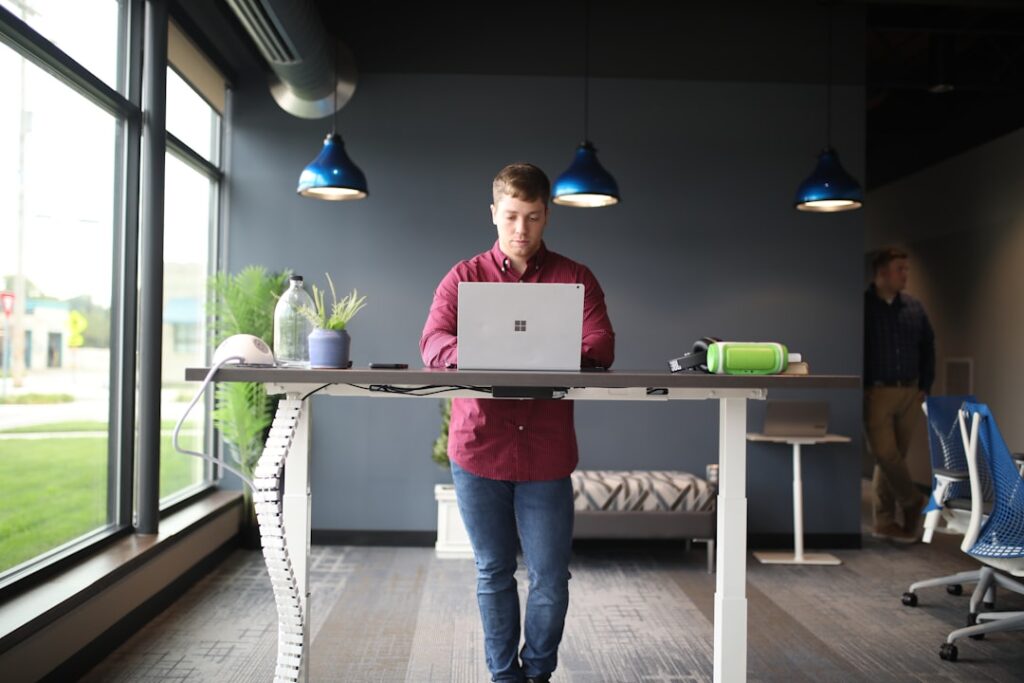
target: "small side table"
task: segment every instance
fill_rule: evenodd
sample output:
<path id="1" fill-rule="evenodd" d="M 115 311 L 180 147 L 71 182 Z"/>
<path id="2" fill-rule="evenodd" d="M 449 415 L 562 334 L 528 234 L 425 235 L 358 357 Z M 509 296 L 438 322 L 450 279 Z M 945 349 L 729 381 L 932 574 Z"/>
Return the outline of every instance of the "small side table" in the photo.
<path id="1" fill-rule="evenodd" d="M 765 564 L 813 565 L 840 565 L 842 560 L 829 553 L 804 553 L 801 460 L 801 446 L 828 443 L 847 443 L 851 441 L 850 437 L 832 434 L 817 437 L 799 436 L 770 436 L 758 433 L 747 433 L 747 439 L 752 442 L 785 443 L 793 446 L 793 505 L 794 527 L 794 552 L 757 551 L 753 553 L 757 560 Z"/>

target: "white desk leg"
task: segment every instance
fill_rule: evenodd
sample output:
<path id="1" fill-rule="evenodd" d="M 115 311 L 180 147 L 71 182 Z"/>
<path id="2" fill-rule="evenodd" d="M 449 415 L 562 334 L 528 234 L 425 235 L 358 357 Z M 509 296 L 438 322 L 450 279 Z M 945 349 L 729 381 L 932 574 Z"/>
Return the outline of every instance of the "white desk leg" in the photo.
<path id="1" fill-rule="evenodd" d="M 720 399 L 719 448 L 719 484 L 717 520 L 717 564 L 714 625 L 714 683 L 730 683 L 746 681 L 747 672 L 747 600 L 745 596 L 747 535 L 746 464 L 746 398 L 726 398 Z"/>
<path id="2" fill-rule="evenodd" d="M 801 563 L 804 559 L 804 549 L 803 528 L 802 495 L 801 452 L 800 443 L 793 443 L 793 508 L 794 530 L 794 560 Z"/>
<path id="3" fill-rule="evenodd" d="M 303 617 L 303 662 L 300 678 L 308 682 L 309 672 L 310 638 L 311 622 L 309 608 L 309 579 L 310 521 L 309 446 L 311 435 L 311 402 L 307 399 L 303 405 L 285 467 L 283 501 L 283 522 L 288 549 L 295 575 Z M 289 400 L 302 398 L 297 394 L 288 394 Z"/>

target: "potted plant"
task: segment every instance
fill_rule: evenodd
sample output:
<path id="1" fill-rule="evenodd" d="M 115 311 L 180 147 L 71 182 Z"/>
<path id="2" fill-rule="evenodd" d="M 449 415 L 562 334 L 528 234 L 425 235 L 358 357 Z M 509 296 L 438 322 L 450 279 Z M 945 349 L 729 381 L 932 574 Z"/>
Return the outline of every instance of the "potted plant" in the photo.
<path id="1" fill-rule="evenodd" d="M 454 484 L 436 484 L 435 489 L 435 499 L 438 505 L 437 538 L 435 549 L 436 555 L 441 558 L 473 558 L 473 551 L 458 508 Z M 440 433 L 433 445 L 432 460 L 445 469 L 450 469 L 450 463 L 447 453 L 452 401 L 451 399 L 444 399 L 441 403 L 442 420 Z"/>
<path id="2" fill-rule="evenodd" d="M 266 341 L 273 338 L 273 314 L 276 298 L 282 290 L 290 272 L 271 273 L 261 266 L 247 266 L 236 274 L 218 273 L 209 278 L 209 317 L 212 342 L 215 346 L 231 335 L 242 333 L 252 334 Z M 272 420 L 277 401 L 268 396 L 262 383 L 217 383 L 214 396 L 213 422 L 225 444 L 229 456 L 244 474 L 250 477 L 262 452 L 264 441 Z M 243 486 L 245 511 L 243 515 L 242 542 L 247 547 L 259 548 L 259 536 L 252 503 L 252 491 Z"/>
<path id="3" fill-rule="evenodd" d="M 346 329 L 347 324 L 365 305 L 365 297 L 359 297 L 355 289 L 339 301 L 330 275 L 326 274 L 332 299 L 329 307 L 326 302 L 325 297 L 326 292 L 313 284 L 312 289 L 313 307 L 304 304 L 298 311 L 313 324 L 314 330 L 309 336 L 310 368 L 346 368 L 349 364 L 351 339 Z"/>

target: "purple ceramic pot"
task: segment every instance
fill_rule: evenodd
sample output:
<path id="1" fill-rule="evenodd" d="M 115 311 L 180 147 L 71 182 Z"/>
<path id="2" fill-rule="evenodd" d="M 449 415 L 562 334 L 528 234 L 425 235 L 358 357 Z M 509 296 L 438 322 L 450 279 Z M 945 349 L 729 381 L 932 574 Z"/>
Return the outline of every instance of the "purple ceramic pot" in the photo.
<path id="1" fill-rule="evenodd" d="M 330 330 L 315 328 L 308 336 L 310 364 L 310 368 L 344 368 L 348 366 L 351 340 L 350 335 L 344 330 Z"/>

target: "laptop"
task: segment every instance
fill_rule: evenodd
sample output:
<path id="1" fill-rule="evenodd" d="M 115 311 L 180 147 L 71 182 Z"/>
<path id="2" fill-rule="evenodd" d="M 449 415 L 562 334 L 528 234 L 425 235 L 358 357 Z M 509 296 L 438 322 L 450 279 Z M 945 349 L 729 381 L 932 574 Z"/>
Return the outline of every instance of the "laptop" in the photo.
<path id="1" fill-rule="evenodd" d="M 466 370 L 527 370 L 576 371 L 580 370 L 584 290 L 583 284 L 509 283 L 460 282 L 458 293 L 458 368 Z"/>
<path id="2" fill-rule="evenodd" d="M 825 436 L 828 428 L 829 412 L 829 403 L 822 401 L 779 401 L 769 400 L 766 404 L 766 409 L 763 433 L 767 436 L 795 436 L 816 437 Z"/>

